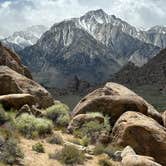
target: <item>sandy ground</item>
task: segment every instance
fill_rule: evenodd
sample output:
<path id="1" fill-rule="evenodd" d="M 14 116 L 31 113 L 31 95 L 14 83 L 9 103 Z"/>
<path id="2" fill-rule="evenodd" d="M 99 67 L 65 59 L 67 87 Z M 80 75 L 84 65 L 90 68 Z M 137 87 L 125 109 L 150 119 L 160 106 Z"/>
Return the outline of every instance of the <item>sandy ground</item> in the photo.
<path id="1" fill-rule="evenodd" d="M 20 146 L 24 154 L 24 162 L 25 166 L 62 166 L 62 164 L 56 160 L 50 159 L 49 158 L 48 154 L 53 153 L 54 153 L 62 148 L 62 146 L 61 145 L 51 144 L 48 143 L 43 139 L 44 140 L 40 139 L 34 140 L 28 139 L 24 139 L 26 138 L 21 137 L 20 142 Z M 32 146 L 37 142 L 41 142 L 43 145 L 45 149 L 45 153 L 38 153 L 32 150 Z M 84 166 L 98 166 L 98 157 L 94 156 L 93 159 L 85 161 Z M 72 136 L 65 134 L 63 134 L 63 138 L 66 139 L 64 140 L 72 138 Z"/>

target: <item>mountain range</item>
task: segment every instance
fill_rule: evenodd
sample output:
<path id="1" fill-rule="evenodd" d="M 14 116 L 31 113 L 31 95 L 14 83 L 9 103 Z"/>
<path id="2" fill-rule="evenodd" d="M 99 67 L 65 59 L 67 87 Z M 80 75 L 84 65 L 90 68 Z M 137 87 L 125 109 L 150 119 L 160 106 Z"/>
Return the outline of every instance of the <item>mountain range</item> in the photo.
<path id="1" fill-rule="evenodd" d="M 16 51 L 20 54 L 23 61 L 31 70 L 35 79 L 47 87 L 66 88 L 76 77 L 80 80 L 82 80 L 94 85 L 102 83 L 109 79 L 129 62 L 133 63 L 139 67 L 143 66 L 163 48 L 166 46 L 166 27 L 162 26 L 155 26 L 146 31 L 140 30 L 113 15 L 109 15 L 101 9 L 93 11 L 90 11 L 79 18 L 73 18 L 54 24 L 48 31 L 47 30 L 35 44 Z"/>
<path id="2" fill-rule="evenodd" d="M 2 38 L 1 36 L 1 42 L 6 46 L 10 48 L 16 52 L 17 52 L 25 48 L 26 47 L 33 45 L 34 45 L 41 36 L 47 29 L 47 27 L 42 25 L 37 25 L 29 27 L 24 30 L 16 32 L 15 32 L 10 36 L 6 37 L 8 38 Z"/>

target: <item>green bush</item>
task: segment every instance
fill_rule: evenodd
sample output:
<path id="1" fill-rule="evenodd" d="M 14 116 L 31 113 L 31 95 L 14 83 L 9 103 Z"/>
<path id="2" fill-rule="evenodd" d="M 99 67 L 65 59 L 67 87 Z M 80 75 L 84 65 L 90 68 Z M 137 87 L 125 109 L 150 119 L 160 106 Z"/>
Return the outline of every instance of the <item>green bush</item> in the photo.
<path id="1" fill-rule="evenodd" d="M 78 129 L 77 129 L 72 133 L 76 136 L 81 138 L 86 136 L 86 137 L 91 139 L 89 140 L 93 143 L 95 143 L 98 138 L 103 131 L 107 132 L 108 133 L 110 132 L 111 128 L 109 121 L 109 118 L 108 117 L 104 117 L 104 123 L 99 123 L 97 120 L 86 122 Z"/>
<path id="2" fill-rule="evenodd" d="M 97 144 L 94 149 L 94 151 L 93 149 L 94 155 L 99 155 L 103 153 L 104 153 L 105 149 L 105 146 L 102 144 Z"/>
<path id="3" fill-rule="evenodd" d="M 32 146 L 32 150 L 37 152 L 40 153 L 44 153 L 45 151 L 42 143 L 38 142 L 40 143 L 36 143 L 36 144 Z"/>
<path id="4" fill-rule="evenodd" d="M 48 138 L 47 137 L 47 142 L 51 144 L 55 144 L 62 145 L 64 142 L 63 137 L 59 134 L 61 133 L 54 133 L 54 135 Z"/>
<path id="5" fill-rule="evenodd" d="M 45 110 L 45 116 L 49 119 L 51 119 L 54 123 L 54 125 L 65 127 L 66 126 L 69 124 L 70 118 L 69 112 L 71 111 L 69 109 L 65 104 L 59 103 L 57 104 L 56 104 L 50 107 Z"/>
<path id="6" fill-rule="evenodd" d="M 71 145 L 65 145 L 61 151 L 57 152 L 54 154 L 50 154 L 49 157 L 53 159 L 59 160 L 61 162 L 65 164 L 82 164 L 84 162 L 85 158 L 85 157 L 84 153 L 80 151 L 75 147 Z"/>
<path id="7" fill-rule="evenodd" d="M 21 132 L 25 137 L 30 138 L 34 138 L 40 136 L 44 136 L 48 134 L 51 134 L 52 132 L 53 126 L 52 122 L 46 119 L 40 118 L 36 118 L 35 116 L 27 114 L 23 114 L 17 118 L 16 119 L 16 126 L 20 133 Z"/>
<path id="8" fill-rule="evenodd" d="M 0 125 L 2 125 L 9 120 L 9 116 L 8 115 L 3 108 L 1 104 L 0 105 Z"/>
<path id="9" fill-rule="evenodd" d="M 17 141 L 13 138 L 12 137 L 10 138 L 3 143 L 0 147 L 0 161 L 3 163 L 13 165 L 15 163 L 17 163 L 19 158 L 23 158 L 24 156 L 17 144 Z"/>
<path id="10" fill-rule="evenodd" d="M 104 159 L 100 159 L 98 163 L 99 165 L 100 166 L 119 166 L 114 164 L 116 163 L 114 163 L 109 159 L 108 159 L 102 158 Z"/>

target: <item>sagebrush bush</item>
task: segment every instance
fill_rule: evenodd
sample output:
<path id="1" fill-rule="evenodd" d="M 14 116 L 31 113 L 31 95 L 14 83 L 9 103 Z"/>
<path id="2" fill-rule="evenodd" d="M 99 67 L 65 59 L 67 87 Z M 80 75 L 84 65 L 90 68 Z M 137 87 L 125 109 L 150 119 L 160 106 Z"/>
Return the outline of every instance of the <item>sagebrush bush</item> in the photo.
<path id="1" fill-rule="evenodd" d="M 55 144 L 62 145 L 64 142 L 62 135 L 59 133 L 54 133 L 53 135 L 47 138 L 47 142 L 51 144 Z"/>
<path id="2" fill-rule="evenodd" d="M 9 120 L 9 116 L 8 115 L 5 111 L 1 104 L 0 105 L 0 125 L 1 125 L 8 121 Z"/>
<path id="3" fill-rule="evenodd" d="M 32 146 L 32 150 L 37 152 L 40 153 L 44 153 L 45 151 L 42 143 L 39 142 L 37 143 L 36 144 Z"/>
<path id="4" fill-rule="evenodd" d="M 98 161 L 99 166 L 118 166 L 118 164 L 116 164 L 112 161 L 111 160 L 106 158 L 103 158 Z"/>
<path id="5" fill-rule="evenodd" d="M 55 153 L 56 154 L 51 154 L 48 156 L 52 159 L 54 159 L 58 160 L 63 163 L 66 164 L 72 165 L 73 164 L 82 164 L 84 162 L 85 158 L 85 157 L 84 153 L 79 150 L 74 146 L 70 145 L 65 145 L 62 150 Z"/>
<path id="6" fill-rule="evenodd" d="M 58 103 L 50 107 L 45 110 L 45 113 L 44 113 L 47 118 L 52 120 L 54 124 L 55 125 L 64 127 L 68 125 L 70 120 L 70 118 L 69 111 L 70 113 L 69 107 L 64 104 L 60 103 Z"/>
<path id="7" fill-rule="evenodd" d="M 88 122 L 86 122 L 78 129 L 77 129 L 72 133 L 76 136 L 81 138 L 87 136 L 85 137 L 90 138 L 91 142 L 94 143 L 95 143 L 102 132 L 104 131 L 108 133 L 110 132 L 111 128 L 109 121 L 109 119 L 106 115 L 106 117 L 104 117 L 104 123 L 100 123 L 96 120 L 93 120 L 92 122 L 92 120 Z"/>
<path id="8" fill-rule="evenodd" d="M 15 162 L 16 164 L 19 158 L 23 158 L 24 156 L 19 147 L 17 143 L 17 139 L 16 141 L 15 139 L 11 137 L 12 138 L 10 138 L 6 140 L 5 141 L 0 147 L 0 161 L 3 163 L 13 165 Z"/>
<path id="9" fill-rule="evenodd" d="M 93 151 L 94 155 L 99 155 L 105 152 L 105 146 L 104 145 L 99 143 L 99 144 L 96 145 Z"/>
<path id="10" fill-rule="evenodd" d="M 34 138 L 40 136 L 44 136 L 48 134 L 51 134 L 52 133 L 53 125 L 51 121 L 47 119 L 40 118 L 36 118 L 35 116 L 27 114 L 23 114 L 17 118 L 16 119 L 16 126 L 20 133 L 21 132 L 25 137 L 30 138 Z"/>

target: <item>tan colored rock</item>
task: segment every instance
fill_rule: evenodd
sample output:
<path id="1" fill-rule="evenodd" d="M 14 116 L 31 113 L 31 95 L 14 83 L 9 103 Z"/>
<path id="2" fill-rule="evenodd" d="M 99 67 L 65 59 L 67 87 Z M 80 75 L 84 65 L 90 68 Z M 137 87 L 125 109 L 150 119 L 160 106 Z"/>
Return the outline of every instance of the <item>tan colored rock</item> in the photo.
<path id="1" fill-rule="evenodd" d="M 54 104 L 54 101 L 50 93 L 44 88 L 34 81 L 18 73 L 6 66 L 0 66 L 0 95 L 13 94 L 21 93 L 22 94 L 30 94 L 34 97 L 37 104 L 38 102 L 39 108 L 46 108 Z M 26 102 L 25 104 L 27 104 Z"/>
<path id="2" fill-rule="evenodd" d="M 154 157 L 157 162 L 163 165 L 166 165 L 166 129 L 158 123 L 153 119 L 142 114 L 143 113 L 134 112 L 128 111 L 130 112 L 125 112 L 117 121 L 114 126 L 112 130 L 112 136 L 111 134 L 112 139 L 112 143 L 121 146 L 125 147 L 129 145 L 134 149 L 137 154 L 149 156 Z"/>
<path id="3" fill-rule="evenodd" d="M 79 114 L 82 114 L 88 112 L 101 112 L 110 116 L 112 125 L 116 122 L 116 121 L 124 112 L 129 111 L 133 111 L 140 112 L 155 119 L 156 120 L 160 123 L 162 123 L 162 118 L 160 114 L 148 103 L 142 98 L 127 88 L 119 84 L 113 83 L 107 83 L 104 88 L 100 88 L 94 91 L 83 98 L 77 105 L 74 109 L 72 113 L 73 117 Z"/>
<path id="4" fill-rule="evenodd" d="M 29 71 L 25 66 L 21 64 L 21 61 L 18 55 L 6 47 L 4 46 L 2 46 L 1 42 L 0 45 L 0 65 L 8 66 L 8 67 L 17 72 L 31 79 L 32 79 L 32 76 Z"/>
<path id="5" fill-rule="evenodd" d="M 130 155 L 128 156 L 127 156 L 123 158 L 121 164 L 122 162 L 122 166 L 163 166 L 159 164 L 149 158 L 149 157 L 137 155 Z"/>
<path id="6" fill-rule="evenodd" d="M 4 106 L 5 107 L 11 109 L 9 108 L 19 109 L 24 105 L 26 104 L 31 105 L 33 105 L 35 103 L 35 99 L 32 95 L 28 94 L 12 94 L 8 95 L 4 95 L 0 96 L 0 104 L 1 102 Z"/>
<path id="7" fill-rule="evenodd" d="M 68 131 L 72 132 L 77 129 L 81 127 L 83 124 L 87 122 L 96 120 L 97 121 L 100 123 L 104 123 L 104 117 L 101 115 L 99 115 L 95 114 L 97 115 L 87 114 L 80 114 L 76 116 L 70 121 L 68 128 Z"/>
<path id="8" fill-rule="evenodd" d="M 162 118 L 160 113 L 150 104 L 140 96 L 138 95 L 137 94 L 126 87 L 122 85 L 115 83 L 109 82 L 104 86 L 106 87 L 110 90 L 112 91 L 116 91 L 119 95 L 124 95 L 138 98 L 139 99 L 146 103 L 146 105 L 148 108 L 148 116 L 154 119 L 160 123 L 161 125 L 162 123 Z"/>
<path id="9" fill-rule="evenodd" d="M 166 126 L 166 112 L 165 110 L 162 114 L 163 124 L 165 128 Z"/>
<path id="10" fill-rule="evenodd" d="M 160 164 L 156 163 L 153 157 L 145 156 L 136 155 L 136 154 L 132 147 L 128 146 L 122 151 L 121 155 L 122 159 L 122 166 L 161 166 Z"/>
<path id="11" fill-rule="evenodd" d="M 121 154 L 122 159 L 123 158 L 129 155 L 136 155 L 136 154 L 132 147 L 130 146 L 128 146 L 124 148 Z"/>

